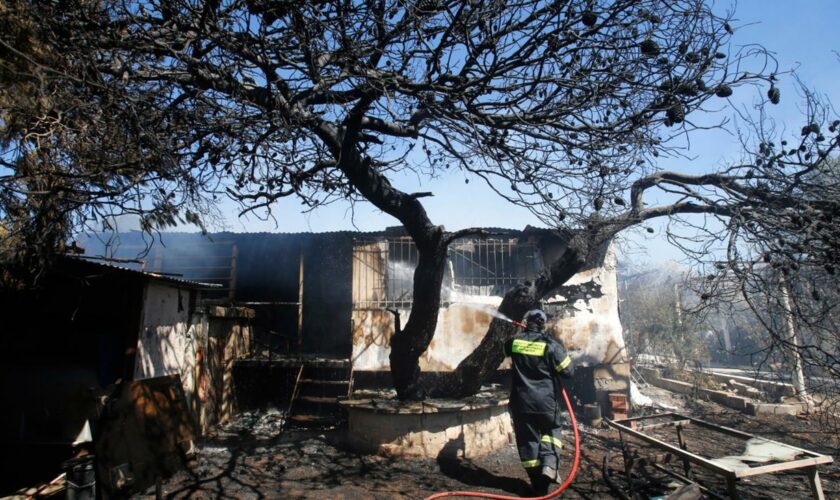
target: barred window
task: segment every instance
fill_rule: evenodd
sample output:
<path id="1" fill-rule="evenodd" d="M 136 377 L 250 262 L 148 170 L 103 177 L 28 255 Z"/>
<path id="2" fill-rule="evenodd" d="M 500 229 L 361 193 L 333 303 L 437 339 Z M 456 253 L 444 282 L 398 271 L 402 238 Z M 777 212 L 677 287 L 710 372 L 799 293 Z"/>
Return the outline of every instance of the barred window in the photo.
<path id="1" fill-rule="evenodd" d="M 501 296 L 514 286 L 534 276 L 538 272 L 541 259 L 535 246 L 527 242 L 520 242 L 517 238 L 503 239 L 496 238 L 478 239 L 465 238 L 455 241 L 448 249 L 448 260 L 442 285 L 442 303 L 481 302 L 478 297 Z M 418 253 L 412 240 L 407 237 L 379 240 L 358 240 L 354 246 L 353 259 L 353 301 L 355 309 L 410 308 L 413 294 L 413 274 L 418 262 Z"/>

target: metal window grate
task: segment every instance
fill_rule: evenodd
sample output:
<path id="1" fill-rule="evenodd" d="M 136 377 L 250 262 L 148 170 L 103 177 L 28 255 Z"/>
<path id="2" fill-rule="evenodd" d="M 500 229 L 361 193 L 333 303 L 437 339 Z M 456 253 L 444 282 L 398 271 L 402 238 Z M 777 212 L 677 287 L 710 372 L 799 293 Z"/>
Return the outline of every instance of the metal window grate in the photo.
<path id="1" fill-rule="evenodd" d="M 455 242 L 449 247 L 447 264 L 442 286 L 442 302 L 481 302 L 480 297 L 501 296 L 514 286 L 534 276 L 539 269 L 540 260 L 535 246 L 517 239 L 462 239 Z M 413 274 L 418 262 L 418 254 L 412 239 L 405 237 L 369 241 L 356 240 L 353 255 L 353 301 L 355 309 L 410 308 L 412 299 Z"/>

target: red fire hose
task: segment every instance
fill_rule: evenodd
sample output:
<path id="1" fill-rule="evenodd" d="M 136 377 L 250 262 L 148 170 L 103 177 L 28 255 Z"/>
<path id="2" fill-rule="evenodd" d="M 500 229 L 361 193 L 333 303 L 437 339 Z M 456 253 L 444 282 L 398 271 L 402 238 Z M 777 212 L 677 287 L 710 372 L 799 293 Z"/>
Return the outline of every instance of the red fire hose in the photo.
<path id="1" fill-rule="evenodd" d="M 575 451 L 574 458 L 571 470 L 565 481 L 555 490 L 544 496 L 538 497 L 527 497 L 537 500 L 546 500 L 560 495 L 572 482 L 577 472 L 580 456 L 580 443 L 579 434 L 575 417 L 570 400 L 564 388 L 562 388 L 562 393 L 564 401 L 570 416 L 574 435 Z M 486 498 L 498 500 L 517 500 L 523 497 L 506 496 L 480 492 L 466 491 L 451 491 L 434 494 L 424 500 L 431 500 L 446 497 L 458 496 L 471 497 Z"/>

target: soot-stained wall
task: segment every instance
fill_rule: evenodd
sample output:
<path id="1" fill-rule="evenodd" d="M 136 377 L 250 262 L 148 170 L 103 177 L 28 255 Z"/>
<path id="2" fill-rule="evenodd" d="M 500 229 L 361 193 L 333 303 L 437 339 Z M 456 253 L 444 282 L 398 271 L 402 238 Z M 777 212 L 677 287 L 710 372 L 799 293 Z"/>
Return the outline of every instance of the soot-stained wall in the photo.
<path id="1" fill-rule="evenodd" d="M 582 377 L 592 378 L 592 382 L 580 387 L 575 392 L 584 403 L 598 401 L 605 405 L 607 392 L 629 392 L 629 365 L 623 337 L 623 332 L 618 313 L 618 299 L 615 251 L 611 246 L 606 252 L 600 266 L 590 268 L 575 275 L 552 297 L 547 298 L 545 307 L 553 317 L 548 326 L 557 338 L 561 340 L 578 366 L 584 367 L 579 371 Z"/>
<path id="2" fill-rule="evenodd" d="M 115 244 L 107 248 L 102 245 L 103 238 L 91 239 L 83 244 L 88 254 L 131 259 L 141 257 L 145 270 L 178 274 L 187 279 L 222 284 L 222 289 L 206 291 L 205 296 L 218 301 L 242 304 L 257 311 L 253 323 L 257 346 L 270 345 L 275 351 L 348 357 L 351 350 L 351 290 L 352 276 L 351 261 L 353 241 L 360 234 L 353 232 L 274 234 L 268 233 L 216 233 L 205 235 L 190 233 L 162 233 L 149 250 L 140 232 L 123 233 L 113 240 Z M 303 301 L 300 308 L 301 284 Z"/>
<path id="3" fill-rule="evenodd" d="M 598 402 L 608 410 L 609 393 L 629 393 L 629 370 L 618 312 L 618 301 L 614 250 L 610 246 L 590 266 L 574 276 L 553 296 L 544 301 L 544 307 L 553 317 L 547 328 L 564 344 L 579 368 L 569 389 L 581 403 Z M 360 379 L 387 381 L 386 373 L 389 369 L 389 342 L 395 331 L 395 315 L 376 304 L 388 304 L 388 294 L 392 288 L 406 289 L 406 285 L 394 287 L 387 274 L 396 268 L 386 261 L 394 252 L 387 251 L 386 241 L 374 241 L 357 247 L 354 253 L 353 278 L 353 366 Z M 458 276 L 451 276 L 451 265 L 444 282 L 441 307 L 435 334 L 428 349 L 419 360 L 423 372 L 450 372 L 481 342 L 505 291 L 505 286 L 457 286 Z M 516 247 L 531 247 L 534 251 L 519 252 L 519 257 L 509 259 L 493 270 L 496 275 L 504 274 L 510 269 L 518 269 L 508 275 L 518 280 L 531 279 L 537 270 L 553 261 L 564 250 L 565 240 L 542 231 L 526 231 L 508 235 L 506 249 L 510 257 L 516 257 Z M 398 301 L 391 308 L 398 312 L 404 323 L 409 316 L 411 310 Z M 509 359 L 505 359 L 500 368 L 509 368 Z M 531 261 L 538 263 L 535 269 L 528 267 Z M 461 240 L 460 245 L 469 246 L 469 241 Z M 491 262 L 502 262 L 494 257 Z"/>
<path id="4" fill-rule="evenodd" d="M 627 389 L 628 367 L 619 317 L 614 251 L 610 247 L 593 266 L 575 275 L 556 294 L 545 301 L 545 307 L 554 318 L 548 327 L 566 346 L 577 363 L 588 366 L 588 376 L 592 377 L 591 398 L 595 391 L 623 391 Z M 353 321 L 353 364 L 356 371 L 389 371 L 389 343 L 395 329 L 394 315 L 383 307 L 373 307 L 388 290 L 388 255 L 384 240 L 357 247 L 354 254 Z M 452 371 L 479 343 L 488 329 L 493 313 L 501 302 L 503 290 L 498 287 L 448 287 L 445 281 L 436 332 L 430 346 L 419 360 L 423 371 Z M 541 265 L 545 265 L 563 251 L 564 241 L 538 230 L 510 234 L 506 241 L 519 246 L 532 245 Z M 392 308 L 399 312 L 403 322 L 410 316 L 410 309 L 398 305 Z M 508 260 L 509 265 L 522 268 L 526 258 Z M 526 270 L 511 275 L 522 280 L 532 278 Z M 461 240 L 462 246 L 470 242 Z"/>

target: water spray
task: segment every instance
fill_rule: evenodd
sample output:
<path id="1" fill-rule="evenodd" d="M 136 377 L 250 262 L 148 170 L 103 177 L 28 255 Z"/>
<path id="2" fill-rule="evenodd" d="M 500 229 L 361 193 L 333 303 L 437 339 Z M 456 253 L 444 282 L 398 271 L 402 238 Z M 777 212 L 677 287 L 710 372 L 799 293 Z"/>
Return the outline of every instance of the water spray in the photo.
<path id="1" fill-rule="evenodd" d="M 527 326 L 525 324 L 514 320 L 510 318 L 504 314 L 500 312 L 494 307 L 487 305 L 481 304 L 463 303 L 459 303 L 460 306 L 466 307 L 474 309 L 479 310 L 493 317 L 512 324 L 520 328 L 524 328 Z"/>

